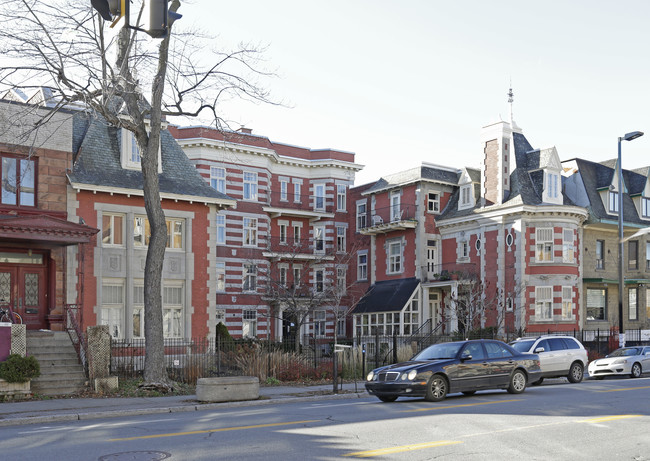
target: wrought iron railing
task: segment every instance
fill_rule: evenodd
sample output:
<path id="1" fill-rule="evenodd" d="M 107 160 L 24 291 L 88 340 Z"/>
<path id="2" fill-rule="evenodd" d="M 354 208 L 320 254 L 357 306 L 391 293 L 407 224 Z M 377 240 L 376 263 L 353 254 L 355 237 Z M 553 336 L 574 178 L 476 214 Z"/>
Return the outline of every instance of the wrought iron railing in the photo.
<path id="1" fill-rule="evenodd" d="M 417 207 L 413 205 L 396 205 L 394 206 L 384 207 L 375 209 L 366 213 L 357 215 L 357 228 L 362 229 L 394 223 L 398 223 L 408 221 L 414 222 L 417 221 L 416 215 Z"/>
<path id="2" fill-rule="evenodd" d="M 86 336 L 83 333 L 81 326 L 81 307 L 75 304 L 65 304 L 66 328 L 69 335 L 87 377 L 88 375 L 87 346 Z"/>

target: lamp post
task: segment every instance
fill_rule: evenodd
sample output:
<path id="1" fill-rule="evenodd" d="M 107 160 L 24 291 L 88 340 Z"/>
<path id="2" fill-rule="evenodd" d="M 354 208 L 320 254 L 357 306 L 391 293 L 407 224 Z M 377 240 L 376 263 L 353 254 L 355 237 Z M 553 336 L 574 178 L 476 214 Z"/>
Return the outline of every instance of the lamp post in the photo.
<path id="1" fill-rule="evenodd" d="M 619 328 L 619 347 L 625 346 L 625 336 L 623 322 L 623 313 L 624 269 L 624 258 L 623 254 L 624 250 L 623 206 L 623 177 L 621 163 L 621 141 L 631 141 L 639 137 L 643 136 L 644 132 L 636 131 L 625 134 L 623 137 L 618 137 L 618 158 L 617 162 L 618 170 L 618 225 L 619 247 L 618 270 L 618 306 Z"/>

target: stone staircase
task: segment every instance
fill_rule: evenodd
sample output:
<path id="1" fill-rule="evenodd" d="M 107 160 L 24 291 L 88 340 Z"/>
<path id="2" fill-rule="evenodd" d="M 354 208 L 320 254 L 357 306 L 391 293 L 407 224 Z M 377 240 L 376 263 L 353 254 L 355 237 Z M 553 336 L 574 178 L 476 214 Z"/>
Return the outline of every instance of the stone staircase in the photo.
<path id="1" fill-rule="evenodd" d="M 31 393 L 49 396 L 71 394 L 87 388 L 87 379 L 71 340 L 67 332 L 45 331 L 31 331 L 27 330 L 26 354 L 35 356 L 40 366 L 41 376 L 31 381 Z"/>

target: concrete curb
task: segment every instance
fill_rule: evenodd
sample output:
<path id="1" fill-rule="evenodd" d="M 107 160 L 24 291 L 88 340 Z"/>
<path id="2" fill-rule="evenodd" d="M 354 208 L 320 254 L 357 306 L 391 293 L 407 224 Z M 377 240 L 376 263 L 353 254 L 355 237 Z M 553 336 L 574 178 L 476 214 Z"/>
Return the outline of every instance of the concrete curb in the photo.
<path id="1" fill-rule="evenodd" d="M 290 397 L 271 398 L 246 401 L 168 406 L 111 410 L 100 410 L 91 412 L 69 413 L 62 413 L 45 415 L 8 418 L 0 420 L 0 427 L 70 421 L 88 420 L 115 417 L 182 412 L 202 411 L 219 409 L 291 403 L 358 398 L 364 398 L 370 396 L 365 391 L 348 393 Z"/>

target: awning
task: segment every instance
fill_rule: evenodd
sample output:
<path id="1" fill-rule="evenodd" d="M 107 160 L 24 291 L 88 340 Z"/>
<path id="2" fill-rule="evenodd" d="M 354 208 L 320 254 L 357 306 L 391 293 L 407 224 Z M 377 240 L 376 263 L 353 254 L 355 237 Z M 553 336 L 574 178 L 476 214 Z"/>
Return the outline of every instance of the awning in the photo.
<path id="1" fill-rule="evenodd" d="M 353 310 L 353 314 L 398 311 L 402 310 L 420 284 L 419 280 L 415 278 L 402 279 L 376 282 L 375 285 L 369 288 L 365 295 Z"/>
<path id="2" fill-rule="evenodd" d="M 603 284 L 607 284 L 618 285 L 619 282 L 618 279 L 594 278 L 583 278 L 583 283 Z M 632 279 L 628 278 L 624 280 L 624 284 L 628 285 L 639 284 L 650 284 L 650 279 L 644 279 L 634 278 Z"/>
<path id="3" fill-rule="evenodd" d="M 5 243 L 9 242 L 34 243 L 62 246 L 87 243 L 99 230 L 83 224 L 79 224 L 43 214 L 36 215 L 0 215 L 0 242 Z"/>

